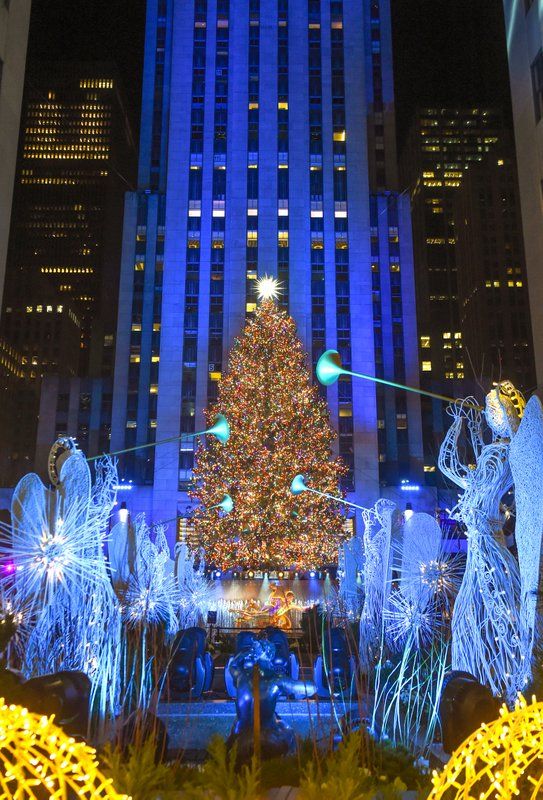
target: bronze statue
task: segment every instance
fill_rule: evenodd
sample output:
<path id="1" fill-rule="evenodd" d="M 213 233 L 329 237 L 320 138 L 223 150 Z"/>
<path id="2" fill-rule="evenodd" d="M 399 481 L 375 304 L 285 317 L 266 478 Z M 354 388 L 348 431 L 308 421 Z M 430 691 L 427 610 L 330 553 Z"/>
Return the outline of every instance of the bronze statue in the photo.
<path id="1" fill-rule="evenodd" d="M 314 695 L 316 691 L 314 684 L 308 682 L 296 681 L 277 673 L 274 667 L 275 646 L 270 641 L 254 639 L 250 646 L 242 649 L 233 657 L 229 668 L 236 687 L 236 707 L 237 717 L 227 743 L 230 748 L 237 743 L 239 761 L 248 761 L 255 751 L 255 733 L 254 729 L 255 711 L 255 687 L 259 696 L 260 742 L 261 757 L 268 758 L 284 755 L 294 748 L 295 740 L 294 731 L 275 713 L 276 705 L 280 695 L 292 696 L 296 699 L 302 699 Z"/>

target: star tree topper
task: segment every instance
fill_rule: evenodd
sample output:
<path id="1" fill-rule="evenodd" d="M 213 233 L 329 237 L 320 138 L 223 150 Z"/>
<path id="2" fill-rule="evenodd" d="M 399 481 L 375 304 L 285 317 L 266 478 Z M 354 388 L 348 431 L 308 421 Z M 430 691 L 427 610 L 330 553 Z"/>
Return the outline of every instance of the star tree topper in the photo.
<path id="1" fill-rule="evenodd" d="M 256 281 L 256 290 L 258 299 L 262 301 L 267 300 L 276 300 L 279 296 L 281 292 L 281 285 L 279 281 L 271 276 L 265 275 Z"/>

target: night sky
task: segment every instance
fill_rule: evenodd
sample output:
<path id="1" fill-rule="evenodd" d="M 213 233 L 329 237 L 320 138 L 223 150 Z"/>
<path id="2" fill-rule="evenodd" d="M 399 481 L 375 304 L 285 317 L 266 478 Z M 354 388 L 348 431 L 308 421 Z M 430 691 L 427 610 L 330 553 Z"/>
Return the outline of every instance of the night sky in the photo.
<path id="1" fill-rule="evenodd" d="M 418 103 L 469 104 L 498 103 L 508 109 L 509 92 L 502 6 L 502 0 L 392 0 L 399 143 L 400 147 L 413 109 Z M 139 115 L 145 6 L 144 0 L 34 0 L 29 43 L 29 60 L 79 59 L 84 60 L 115 60 L 123 76 L 135 126 Z"/>

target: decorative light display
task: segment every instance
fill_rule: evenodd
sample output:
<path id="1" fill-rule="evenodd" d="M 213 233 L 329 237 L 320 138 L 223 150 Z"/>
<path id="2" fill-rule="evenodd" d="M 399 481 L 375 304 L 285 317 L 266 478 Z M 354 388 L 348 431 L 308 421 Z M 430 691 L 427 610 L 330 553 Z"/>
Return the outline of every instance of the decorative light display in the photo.
<path id="1" fill-rule="evenodd" d="M 339 543 L 346 537 L 343 528 L 344 519 L 335 501 L 308 493 L 295 497 L 288 491 L 292 476 L 298 473 L 310 475 L 315 486 L 325 493 L 339 495 L 339 478 L 346 472 L 341 462 L 332 458 L 331 447 L 335 434 L 331 427 L 327 408 L 312 385 L 304 351 L 296 333 L 294 321 L 270 300 L 264 300 L 232 348 L 228 373 L 221 379 L 217 405 L 207 413 L 210 420 L 218 409 L 229 419 L 232 435 L 224 448 L 212 440 L 200 445 L 196 455 L 192 496 L 201 503 L 194 516 L 195 532 L 205 549 L 207 563 L 223 570 L 230 568 L 293 567 L 312 570 L 322 564 L 336 562 Z M 226 516 L 212 507 L 218 504 L 227 492 L 231 497 L 235 508 Z"/>
<path id="2" fill-rule="evenodd" d="M 281 292 L 281 283 L 271 276 L 266 275 L 256 281 L 256 289 L 258 300 L 277 300 Z"/>
<path id="3" fill-rule="evenodd" d="M 42 800 L 46 796 L 52 800 L 71 800 L 76 797 L 82 800 L 128 800 L 127 796 L 119 794 L 114 788 L 111 781 L 100 772 L 94 749 L 66 735 L 54 722 L 54 717 L 49 718 L 34 714 L 19 706 L 7 705 L 0 698 L 0 798 L 7 800 L 11 798 L 19 800 Z"/>
<path id="4" fill-rule="evenodd" d="M 34 677 L 66 669 L 84 671 L 92 681 L 91 705 L 100 717 L 115 712 L 118 696 L 118 657 L 120 634 L 120 613 L 107 571 L 103 549 L 110 513 L 115 501 L 115 489 L 118 479 L 114 463 L 106 457 L 97 461 L 94 484 L 84 456 L 70 439 L 60 439 L 53 446 L 49 461 L 49 473 L 55 488 L 47 489 L 37 475 L 29 474 L 22 478 L 14 491 L 11 511 L 12 525 L 0 527 L 0 564 L 14 564 L 14 571 L 0 574 L 0 586 L 14 611 L 24 616 L 26 636 L 22 669 L 26 677 Z"/>
<path id="5" fill-rule="evenodd" d="M 534 701 L 529 706 L 521 695 L 510 712 L 504 704 L 500 712 L 500 717 L 492 723 L 484 724 L 457 749 L 442 772 L 433 772 L 433 788 L 427 800 L 469 800 L 473 798 L 480 800 L 508 800 L 517 796 L 523 800 L 536 800 L 543 795 L 543 703 Z"/>
<path id="6" fill-rule="evenodd" d="M 316 368 L 316 375 L 319 381 L 322 385 L 329 386 L 333 384 L 343 375 L 355 377 L 370 381 L 393 388 L 399 389 L 446 402 L 456 403 L 458 401 L 450 397 L 419 389 L 418 387 L 413 387 L 389 381 L 385 379 L 361 373 L 356 373 L 343 367 L 339 353 L 334 350 L 327 350 L 322 354 L 317 363 Z M 478 409 L 482 408 L 474 403 L 473 408 Z"/>
<path id="7" fill-rule="evenodd" d="M 179 609 L 178 613 L 180 629 L 206 624 L 208 611 L 217 608 L 217 584 L 207 578 L 205 574 L 205 564 L 202 552 L 200 553 L 199 563 L 196 567 L 196 555 L 190 552 L 185 540 L 176 543 L 175 556 L 175 575 L 177 584 Z"/>
<path id="8" fill-rule="evenodd" d="M 364 540 L 365 558 L 364 571 L 366 594 L 360 625 L 360 652 L 363 666 L 369 673 L 374 701 L 371 725 L 375 735 L 386 738 L 394 743 L 409 747 L 416 741 L 418 749 L 424 753 L 431 745 L 438 720 L 437 709 L 450 652 L 449 620 L 451 603 L 458 586 L 456 568 L 441 550 L 442 532 L 432 516 L 422 513 L 415 513 L 406 521 L 392 502 L 381 499 L 373 509 L 367 509 L 363 515 L 365 525 Z"/>
<path id="9" fill-rule="evenodd" d="M 515 499 L 515 540 L 517 547 L 521 584 L 521 620 L 527 658 L 532 653 L 537 626 L 536 613 L 540 589 L 541 547 L 543 535 L 543 495 L 541 491 L 543 484 L 543 407 L 539 398 L 535 395 L 529 399 L 516 432 L 514 426 L 510 427 L 511 443 L 509 453 L 509 460 L 514 483 Z M 519 404 L 518 397 L 512 400 L 516 409 Z"/>
<path id="10" fill-rule="evenodd" d="M 451 405 L 448 410 L 453 420 L 440 448 L 439 467 L 443 474 L 459 486 L 462 491 L 458 503 L 451 516 L 464 523 L 468 542 L 467 559 L 463 580 L 455 603 L 452 621 L 452 668 L 472 673 L 481 683 L 488 685 L 496 696 L 505 696 L 511 703 L 528 681 L 530 673 L 531 648 L 526 636 L 526 627 L 521 617 L 521 581 L 518 562 L 504 544 L 502 499 L 514 484 L 509 463 L 510 436 L 519 423 L 518 413 L 512 400 L 499 387 L 488 394 L 485 415 L 476 409 L 472 398 Z M 470 463 L 463 463 L 462 456 L 467 447 Z"/>
<path id="11" fill-rule="evenodd" d="M 143 514 L 139 514 L 136 518 L 128 535 L 132 535 L 134 542 L 134 559 L 127 582 L 125 587 L 117 587 L 117 592 L 121 600 L 123 619 L 128 627 L 136 627 L 150 625 L 164 625 L 168 633 L 177 631 L 177 589 L 173 574 L 173 563 L 171 559 L 164 526 L 157 526 L 153 537 Z"/>

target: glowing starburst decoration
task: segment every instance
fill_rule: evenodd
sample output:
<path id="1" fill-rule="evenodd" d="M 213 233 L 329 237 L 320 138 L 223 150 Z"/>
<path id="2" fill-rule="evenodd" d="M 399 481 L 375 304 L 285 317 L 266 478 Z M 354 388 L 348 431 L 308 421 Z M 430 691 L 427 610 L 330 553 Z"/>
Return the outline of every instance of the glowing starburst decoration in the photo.
<path id="1" fill-rule="evenodd" d="M 54 723 L 54 719 L 32 713 L 19 706 L 8 706 L 0 699 L 0 798 L 20 798 L 26 800 L 39 800 L 47 796 L 56 800 L 65 800 L 75 797 L 85 800 L 129 800 L 126 795 L 122 795 L 115 790 L 111 781 L 100 772 L 94 749 L 68 736 Z"/>
<path id="2" fill-rule="evenodd" d="M 256 286 L 257 296 L 259 300 L 276 300 L 281 293 L 281 283 L 276 279 L 271 276 L 265 275 L 257 281 Z"/>

